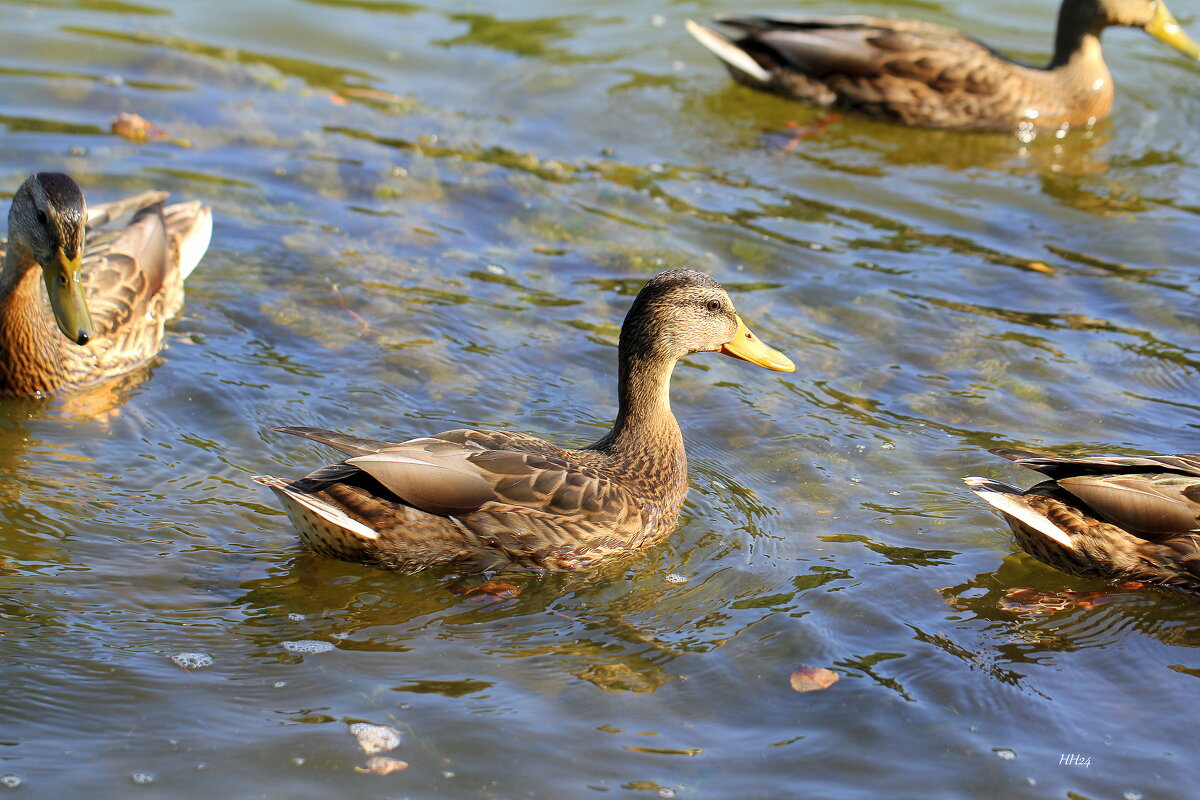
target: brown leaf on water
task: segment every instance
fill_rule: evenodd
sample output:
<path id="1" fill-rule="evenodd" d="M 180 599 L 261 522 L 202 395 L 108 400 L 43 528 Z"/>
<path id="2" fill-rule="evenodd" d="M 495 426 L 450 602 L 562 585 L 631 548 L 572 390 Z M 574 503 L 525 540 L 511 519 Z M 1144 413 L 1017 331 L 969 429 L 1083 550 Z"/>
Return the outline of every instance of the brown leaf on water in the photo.
<path id="1" fill-rule="evenodd" d="M 470 597 L 478 595 L 483 599 L 493 602 L 500 602 L 518 597 L 520 593 L 519 587 L 512 583 L 490 580 L 476 586 L 471 586 L 465 581 L 459 581 L 448 587 L 450 591 L 461 597 Z"/>
<path id="2" fill-rule="evenodd" d="M 409 764 L 404 761 L 384 756 L 375 756 L 368 759 L 364 767 L 355 767 L 356 771 L 364 774 L 385 775 L 408 768 Z"/>
<path id="3" fill-rule="evenodd" d="M 122 112 L 112 119 L 111 126 L 112 132 L 121 137 L 140 144 L 151 142 L 167 141 L 182 147 L 191 147 L 189 140 L 172 138 L 164 129 L 158 127 L 138 114 Z"/>
<path id="4" fill-rule="evenodd" d="M 827 689 L 839 680 L 838 674 L 826 668 L 805 666 L 798 666 L 791 672 L 790 683 L 792 689 L 798 692 L 806 692 Z"/>
<path id="5" fill-rule="evenodd" d="M 169 138 L 166 131 L 154 125 L 136 113 L 119 113 L 112 121 L 111 126 L 113 133 L 135 142 L 144 143 L 151 141 L 162 141 Z"/>
<path id="6" fill-rule="evenodd" d="M 787 124 L 791 138 L 781 148 L 781 152 L 787 153 L 795 149 L 802 141 L 813 138 L 823 133 L 828 127 L 842 118 L 842 114 L 830 113 L 817 118 L 814 122 L 802 126 L 790 120 Z"/>
<path id="7" fill-rule="evenodd" d="M 1009 589 L 998 603 L 1001 610 L 1011 613 L 1040 614 L 1059 612 L 1074 608 L 1089 609 L 1119 599 L 1116 590 L 1128 591 L 1142 588 L 1143 584 L 1136 582 L 1119 583 L 1114 589 L 1083 591 L 1064 590 L 1058 591 L 1050 591 L 1021 587 Z"/>

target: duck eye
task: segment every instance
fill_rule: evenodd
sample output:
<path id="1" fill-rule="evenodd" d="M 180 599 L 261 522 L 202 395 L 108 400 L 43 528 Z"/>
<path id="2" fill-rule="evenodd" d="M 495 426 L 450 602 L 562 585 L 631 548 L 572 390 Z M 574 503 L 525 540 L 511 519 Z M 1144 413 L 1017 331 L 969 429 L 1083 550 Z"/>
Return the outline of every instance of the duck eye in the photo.
<path id="1" fill-rule="evenodd" d="M 715 313 L 721 311 L 722 307 L 722 301 L 714 299 L 707 302 L 707 309 L 711 312 Z"/>
<path id="2" fill-rule="evenodd" d="M 38 208 L 36 215 L 38 223 L 42 226 L 46 226 L 48 223 L 48 219 L 46 214 L 44 210 Z"/>

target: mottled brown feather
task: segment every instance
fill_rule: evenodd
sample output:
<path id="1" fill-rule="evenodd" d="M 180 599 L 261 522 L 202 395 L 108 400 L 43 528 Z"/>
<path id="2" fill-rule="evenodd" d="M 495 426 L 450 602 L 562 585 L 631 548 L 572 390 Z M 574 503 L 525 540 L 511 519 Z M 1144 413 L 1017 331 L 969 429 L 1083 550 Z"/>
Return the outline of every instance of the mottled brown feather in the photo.
<path id="1" fill-rule="evenodd" d="M 1014 532 L 1019 545 L 1041 561 L 1072 574 L 1098 576 L 1115 580 L 1133 580 L 1200 592 L 1200 460 L 1200 455 L 1190 454 L 1141 457 L 1058 458 L 1011 450 L 991 451 L 1052 478 L 1025 491 L 979 478 L 965 479 L 980 496 L 1001 510 Z M 1070 547 L 1064 546 L 1030 523 L 1038 520 L 1018 518 L 1021 507 L 1048 521 L 1070 538 Z M 1018 504 L 1016 514 L 1004 501 Z"/>
<path id="2" fill-rule="evenodd" d="M 565 449 L 525 434 L 461 429 L 399 443 L 354 437 L 310 427 L 276 429 L 332 446 L 352 458 L 320 469 L 293 484 L 268 475 L 254 479 L 275 491 L 306 544 L 318 553 L 386 568 L 411 570 L 443 565 L 465 571 L 491 570 L 509 566 L 540 569 L 574 569 L 657 542 L 674 529 L 687 489 L 687 469 L 682 437 L 668 402 L 669 377 L 678 358 L 691 352 L 721 349 L 742 329 L 726 292 L 708 276 L 687 270 L 673 270 L 656 277 L 640 292 L 623 325 L 619 349 L 618 414 L 612 430 L 589 449 Z"/>
<path id="3" fill-rule="evenodd" d="M 165 323 L 182 308 L 184 279 L 206 247 L 211 230 L 211 210 L 194 201 L 163 208 L 164 192 L 147 192 L 133 198 L 78 211 L 78 223 L 101 224 L 133 212 L 133 219 L 122 228 L 107 232 L 90 231 L 85 235 L 82 227 L 52 235 L 83 238 L 82 277 L 96 335 L 83 347 L 65 339 L 56 328 L 32 242 L 41 236 L 31 208 L 18 207 L 27 198 L 18 193 L 10 217 L 10 240 L 0 243 L 4 266 L 0 278 L 0 395 L 43 395 L 62 388 L 78 386 L 115 376 L 145 363 L 162 349 Z M 45 180 L 46 172 L 29 178 Z"/>
<path id="4" fill-rule="evenodd" d="M 1110 25 L 1148 26 L 1156 8 L 1149 0 L 1064 0 L 1060 11 L 1054 56 L 1044 69 L 1019 63 L 954 29 L 926 22 L 868 17 L 770 16 L 729 14 L 715 15 L 714 21 L 741 34 L 736 41 L 690 23 L 691 34 L 722 59 L 737 82 L 818 105 L 837 105 L 889 120 L 922 127 L 968 129 L 1007 129 L 1022 123 L 1040 127 L 1078 126 L 1092 124 L 1110 112 L 1113 96 L 1112 79 L 1100 53 L 1099 36 Z"/>

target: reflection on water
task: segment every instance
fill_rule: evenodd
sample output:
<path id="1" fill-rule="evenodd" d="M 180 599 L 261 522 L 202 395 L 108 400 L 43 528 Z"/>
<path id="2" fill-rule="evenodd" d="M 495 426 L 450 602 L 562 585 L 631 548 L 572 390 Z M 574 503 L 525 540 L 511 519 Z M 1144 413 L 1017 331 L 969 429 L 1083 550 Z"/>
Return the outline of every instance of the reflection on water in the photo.
<path id="1" fill-rule="evenodd" d="M 987 622 L 988 639 L 995 639 L 988 669 L 1020 677 L 1025 688 L 1036 691 L 1029 684 L 1027 664 L 1066 665 L 1066 654 L 1092 649 L 1119 648 L 1132 637 L 1160 643 L 1171 648 L 1200 646 L 1200 637 L 1194 623 L 1194 601 L 1182 594 L 1152 590 L 1124 589 L 1093 581 L 1080 581 L 1081 588 L 1063 589 L 1063 582 L 1022 554 L 1007 557 L 999 569 L 941 591 L 950 605 L 975 619 Z M 1134 681 L 1142 664 L 1127 664 L 1120 672 L 1106 676 L 1106 681 L 1119 682 L 1125 673 Z M 1175 651 L 1168 659 L 1192 661 L 1186 651 Z M 1179 672 L 1175 664 L 1168 668 Z"/>
<path id="2" fill-rule="evenodd" d="M 958 483 L 968 473 L 1023 480 L 984 451 L 998 445 L 1066 451 L 1182 452 L 1196 426 L 1196 182 L 1191 66 L 1160 55 L 1147 37 L 1124 37 L 1107 55 L 1120 80 L 1115 114 L 1088 136 L 1036 138 L 912 131 L 852 117 L 821 123 L 819 112 L 733 86 L 681 30 L 696 8 L 574 2 L 553 10 L 523 2 L 464 7 L 365 0 L 206 1 L 182 4 L 105 2 L 9 3 L 0 38 L 4 194 L 35 168 L 73 171 L 95 202 L 154 186 L 216 205 L 215 237 L 159 361 L 122 382 L 81 395 L 0 405 L 0 647 L 6 717 L 0 768 L 35 796 L 64 796 L 83 787 L 104 797 L 259 796 L 267 783 L 278 796 L 674 797 L 891 796 L 904 784 L 923 797 L 1188 796 L 1191 775 L 1177 742 L 1197 673 L 1192 599 L 1063 576 L 1018 552 L 999 520 Z M 275 424 L 314 424 L 368 436 L 405 437 L 461 426 L 511 427 L 570 444 L 591 442 L 612 421 L 618 322 L 647 276 L 675 265 L 698 266 L 722 279 L 749 323 L 800 365 L 796 375 L 751 380 L 736 364 L 689 358 L 675 374 L 672 402 L 687 441 L 693 486 L 678 533 L 646 553 L 581 574 L 498 576 L 509 588 L 493 593 L 443 574 L 399 576 L 319 558 L 302 549 L 280 511 L 248 482 L 258 472 L 300 473 L 316 448 L 269 432 Z M 932 15 L 1003 46 L 1037 52 L 1051 23 L 1048 10 L 973 0 L 951 10 L 898 1 L 861 11 Z M 399 729 L 406 770 L 371 776 L 348 726 L 361 721 Z M 136 145 L 108 132 L 120 111 L 138 113 L 195 146 Z M 800 664 L 834 670 L 842 679 L 824 692 L 795 693 L 788 676 Z M 1060 766 L 1063 752 L 1092 756 L 1088 769 Z"/>

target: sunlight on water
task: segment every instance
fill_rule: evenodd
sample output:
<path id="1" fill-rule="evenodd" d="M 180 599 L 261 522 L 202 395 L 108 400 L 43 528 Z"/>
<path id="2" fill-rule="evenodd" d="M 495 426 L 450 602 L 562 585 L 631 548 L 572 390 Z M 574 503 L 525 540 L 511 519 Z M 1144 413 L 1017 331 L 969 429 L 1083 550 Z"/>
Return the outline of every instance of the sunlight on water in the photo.
<path id="1" fill-rule="evenodd" d="M 0 404 L 0 659 L 6 680 L 0 785 L 34 796 L 169 797 L 655 797 L 1187 797 L 1192 790 L 1182 732 L 1200 670 L 1193 600 L 1065 576 L 1017 551 L 1002 523 L 958 482 L 971 473 L 1034 483 L 984 448 L 1011 445 L 1055 452 L 1196 450 L 1197 289 L 1191 266 L 1200 225 L 1197 68 L 1137 31 L 1107 33 L 1104 48 L 1117 85 L 1114 114 L 1089 133 L 1038 137 L 917 131 L 820 111 L 740 88 L 683 32 L 683 20 L 746 7 L 689 4 L 480 2 L 467 7 L 372 0 L 159 3 L 76 0 L 6 4 L 0 39 L 0 195 L 7 198 L 34 169 L 70 171 L 93 203 L 153 187 L 215 206 L 214 246 L 194 274 L 165 351 L 148 368 L 76 395 Z M 577 574 L 503 575 L 500 590 L 438 574 L 394 575 L 311 555 L 253 474 L 298 477 L 331 457 L 321 447 L 273 432 L 275 425 L 313 425 L 392 439 L 469 426 L 528 431 L 570 446 L 597 440 L 612 419 L 619 321 L 650 275 L 683 264 L 710 272 L 725 284 L 750 328 L 798 363 L 796 374 L 768 373 L 702 352 L 676 370 L 672 398 L 688 447 L 692 488 L 677 534 L 641 555 Z M 1051 2 L 802 2 L 798 13 L 902 13 L 960 27 L 1028 60 L 1045 60 L 1054 16 Z M 110 133 L 118 112 L 141 114 L 170 137 L 140 144 Z M 822 691 L 795 692 L 788 679 L 798 667 L 829 670 L 840 680 Z"/>

